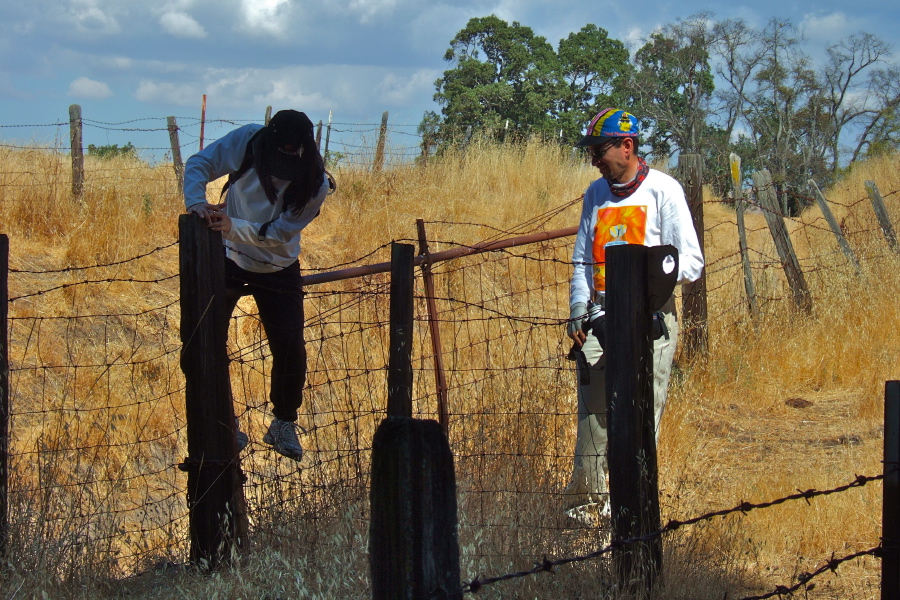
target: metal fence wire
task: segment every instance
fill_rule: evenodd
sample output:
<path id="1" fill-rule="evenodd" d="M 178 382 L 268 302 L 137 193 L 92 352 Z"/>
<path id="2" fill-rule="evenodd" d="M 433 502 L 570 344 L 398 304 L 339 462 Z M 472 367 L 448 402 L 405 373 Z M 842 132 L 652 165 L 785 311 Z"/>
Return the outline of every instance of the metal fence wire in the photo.
<path id="1" fill-rule="evenodd" d="M 114 263 L 44 270 L 10 270 L 10 448 L 9 463 L 10 549 L 22 563 L 50 569 L 64 576 L 86 569 L 127 576 L 162 561 L 185 562 L 189 550 L 185 474 L 176 467 L 185 455 L 184 379 L 179 367 L 177 242 Z M 478 540 L 472 555 L 477 572 L 502 572 L 515 560 L 577 554 L 591 532 L 557 535 L 573 525 L 564 521 L 562 492 L 571 466 L 576 409 L 574 375 L 564 331 L 571 266 L 571 238 L 562 238 L 460 258 L 432 266 L 448 389 L 450 442 L 456 460 L 461 541 Z M 308 288 L 305 302 L 308 376 L 300 418 L 306 455 L 301 465 L 278 457 L 260 441 L 268 423 L 267 394 L 271 366 L 269 349 L 252 299 L 241 300 L 231 322 L 228 346 L 235 411 L 251 442 L 241 457 L 253 534 L 271 542 L 299 538 L 314 549 L 321 525 L 351 518 L 365 527 L 372 436 L 387 407 L 389 275 L 375 274 Z M 712 328 L 745 318 L 740 256 L 733 249 L 710 244 L 717 232 L 706 231 L 708 292 L 718 310 L 708 316 Z M 414 416 L 438 418 L 432 350 L 422 278 L 416 277 Z M 836 250 L 813 239 L 828 226 L 797 219 L 790 235 L 801 243 L 800 258 L 808 277 L 828 271 L 851 272 Z M 771 310 L 790 299 L 777 275 L 780 264 L 770 243 L 754 244 L 753 263 L 764 308 Z M 150 256 L 162 257 L 171 270 L 150 276 L 122 276 Z M 125 287 L 147 298 L 147 305 L 124 312 L 109 309 Z M 864 240 L 877 228 L 849 205 L 855 239 Z M 885 261 L 890 253 L 883 244 L 860 244 L 861 262 Z M 373 263 L 387 254 L 383 246 L 364 260 Z M 522 233 L 519 229 L 496 232 L 495 239 Z M 428 223 L 439 238 L 441 222 Z M 298 518 L 307 524 L 300 530 L 290 524 Z M 447 240 L 430 244 L 464 246 Z"/>

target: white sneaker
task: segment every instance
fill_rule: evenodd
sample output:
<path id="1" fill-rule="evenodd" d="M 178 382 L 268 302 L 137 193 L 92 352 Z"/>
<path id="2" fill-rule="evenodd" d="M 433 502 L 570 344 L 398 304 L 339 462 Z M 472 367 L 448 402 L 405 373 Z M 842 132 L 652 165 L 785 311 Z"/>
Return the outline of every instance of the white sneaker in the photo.
<path id="1" fill-rule="evenodd" d="M 295 422 L 285 421 L 275 418 L 271 423 L 267 432 L 263 438 L 263 442 L 272 446 L 274 450 L 282 455 L 295 461 L 300 461 L 303 454 L 303 450 L 298 439 L 296 428 L 300 427 Z"/>
<path id="2" fill-rule="evenodd" d="M 609 523 L 611 512 L 609 502 L 601 503 L 589 503 L 575 506 L 564 511 L 567 517 L 574 523 L 582 527 L 601 527 Z"/>

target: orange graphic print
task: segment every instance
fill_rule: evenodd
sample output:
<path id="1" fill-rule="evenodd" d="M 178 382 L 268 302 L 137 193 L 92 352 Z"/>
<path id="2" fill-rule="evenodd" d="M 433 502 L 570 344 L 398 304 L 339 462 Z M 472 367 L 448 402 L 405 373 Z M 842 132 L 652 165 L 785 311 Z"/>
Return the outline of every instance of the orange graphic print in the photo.
<path id="1" fill-rule="evenodd" d="M 594 265 L 593 270 L 594 287 L 596 291 L 605 291 L 605 255 L 607 246 L 622 244 L 645 244 L 647 212 L 646 206 L 616 206 L 598 209 L 592 252 Z"/>

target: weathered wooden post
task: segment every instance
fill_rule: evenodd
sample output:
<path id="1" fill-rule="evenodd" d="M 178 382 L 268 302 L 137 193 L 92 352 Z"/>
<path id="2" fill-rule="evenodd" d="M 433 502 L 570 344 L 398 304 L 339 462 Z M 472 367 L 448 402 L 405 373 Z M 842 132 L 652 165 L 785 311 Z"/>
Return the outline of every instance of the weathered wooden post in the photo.
<path id="1" fill-rule="evenodd" d="M 324 150 L 322 154 L 326 168 L 328 166 L 329 158 L 329 149 L 330 137 L 332 126 L 332 122 L 333 114 L 330 109 L 326 128 L 325 145 Z"/>
<path id="2" fill-rule="evenodd" d="M 412 394 L 413 374 L 411 360 L 413 337 L 414 308 L 413 299 L 414 273 L 414 246 L 407 244 L 392 243 L 392 263 L 390 291 L 390 302 L 389 361 L 387 378 L 388 388 L 387 416 L 412 417 Z"/>
<path id="3" fill-rule="evenodd" d="M 809 179 L 808 184 L 815 194 L 818 205 L 829 226 L 836 237 L 839 246 L 846 257 L 854 266 L 857 273 L 860 273 L 861 269 L 860 265 L 852 249 L 847 241 L 839 224 L 831 211 L 826 199 L 813 179 Z"/>
<path id="4" fill-rule="evenodd" d="M 622 540 L 647 534 L 660 528 L 653 377 L 652 313 L 661 309 L 671 296 L 678 276 L 678 252 L 673 246 L 649 247 L 638 245 L 620 245 L 607 248 L 607 310 L 606 387 L 609 431 L 608 456 L 612 521 L 615 539 Z M 632 544 L 615 550 L 614 558 L 623 582 L 639 581 L 649 590 L 662 569 L 662 546 L 659 537 L 651 541 Z M 675 259 L 674 269 L 667 273 L 662 265 L 667 257 Z"/>
<path id="5" fill-rule="evenodd" d="M 203 93 L 202 97 L 201 116 L 200 129 L 199 146 L 199 150 L 202 150 L 204 148 L 205 126 L 206 117 L 207 99 L 207 95 Z"/>
<path id="6" fill-rule="evenodd" d="M 74 104 L 69 106 L 70 128 L 70 147 L 72 166 L 72 193 L 75 198 L 81 199 L 83 195 L 84 173 L 84 160 L 82 136 L 82 129 L 83 125 L 82 116 L 82 111 L 80 105 Z"/>
<path id="7" fill-rule="evenodd" d="M 382 170 L 384 165 L 384 154 L 386 139 L 389 112 L 384 110 L 382 117 L 373 166 L 373 171 L 377 172 Z"/>
<path id="8" fill-rule="evenodd" d="M 437 421 L 411 419 L 412 370 L 411 354 L 413 315 L 413 245 L 394 244 L 392 248 L 391 325 L 388 383 L 388 416 L 379 426 L 373 438 L 370 501 L 371 512 L 369 553 L 373 600 L 416 600 L 428 598 L 462 599 L 460 579 L 455 478 L 453 459 L 446 436 Z"/>
<path id="9" fill-rule="evenodd" d="M 179 190 L 183 189 L 184 167 L 181 154 L 180 145 L 177 122 L 174 116 L 167 117 L 167 126 L 169 134 L 173 161 L 173 165 Z"/>
<path id="10" fill-rule="evenodd" d="M 268 125 L 272 115 L 272 106 L 267 106 L 265 111 L 264 118 L 264 125 Z"/>
<path id="11" fill-rule="evenodd" d="M 797 308 L 808 314 L 812 312 L 812 303 L 810 293 L 788 233 L 782 213 L 780 213 L 771 176 L 767 170 L 754 173 L 753 179 L 758 201 L 762 209 L 776 247 L 784 271 L 791 289 L 794 303 Z"/>
<path id="12" fill-rule="evenodd" d="M 870 180 L 865 182 L 865 186 L 880 226 L 891 250 L 895 252 L 900 252 L 896 236 L 885 205 L 875 182 Z"/>
<path id="13" fill-rule="evenodd" d="M 705 354 L 708 349 L 708 321 L 706 272 L 704 268 L 698 280 L 684 285 L 682 298 L 683 302 L 684 318 L 683 332 L 684 348 L 689 359 L 698 353 Z M 698 154 L 679 155 L 678 167 L 686 197 L 691 213 L 701 250 L 705 248 L 705 232 L 703 212 L 702 159 Z"/>
<path id="14" fill-rule="evenodd" d="M 8 501 L 9 479 L 9 427 L 10 407 L 9 398 L 8 311 L 9 240 L 7 235 L 0 233 L 0 560 L 5 559 L 8 550 L 9 534 L 9 505 Z"/>
<path id="15" fill-rule="evenodd" d="M 431 337 L 438 402 L 438 409 L 439 421 L 445 433 L 448 433 L 449 421 L 449 413 L 447 395 L 447 386 L 443 362 L 442 349 L 433 278 L 431 270 L 431 260 L 424 223 L 423 219 L 417 219 L 416 223 L 419 237 L 419 255 L 424 257 L 421 266 L 426 295 L 426 304 L 428 312 L 430 337 Z"/>
<path id="16" fill-rule="evenodd" d="M 900 381 L 887 381 L 885 388 L 885 406 L 883 470 L 884 475 L 883 488 L 883 521 L 882 544 L 884 549 L 882 557 L 882 579 L 881 600 L 900 600 Z"/>
<path id="17" fill-rule="evenodd" d="M 743 177 L 741 169 L 741 159 L 736 153 L 730 153 L 730 165 L 733 189 L 739 244 L 739 248 L 741 255 L 745 289 L 747 296 L 751 317 L 756 319 L 759 314 L 750 262 L 745 223 L 745 211 L 746 203 L 743 192 Z"/>
<path id="18" fill-rule="evenodd" d="M 194 215 L 181 215 L 179 219 L 180 249 L 181 337 L 182 343 L 181 368 L 185 375 L 188 455 L 180 467 L 188 473 L 188 500 L 191 546 L 191 561 L 210 569 L 229 561 L 233 551 L 246 545 L 248 523 L 242 485 L 242 475 L 236 440 L 236 426 L 230 390 L 226 345 L 228 317 L 225 313 L 224 263 L 221 234 L 208 229 L 204 220 Z"/>
<path id="19" fill-rule="evenodd" d="M 320 119 L 316 126 L 315 141 L 317 148 L 321 151 L 321 143 L 323 123 Z"/>

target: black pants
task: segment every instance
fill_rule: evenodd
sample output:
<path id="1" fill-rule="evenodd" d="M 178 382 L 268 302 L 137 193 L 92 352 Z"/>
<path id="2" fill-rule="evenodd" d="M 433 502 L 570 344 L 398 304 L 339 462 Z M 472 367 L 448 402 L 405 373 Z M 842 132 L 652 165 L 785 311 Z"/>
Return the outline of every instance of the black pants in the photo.
<path id="1" fill-rule="evenodd" d="M 242 269 L 226 257 L 225 262 L 226 307 L 226 326 L 239 299 L 243 296 L 252 295 L 256 302 L 272 355 L 272 362 L 270 400 L 273 406 L 273 413 L 276 418 L 292 422 L 298 419 L 297 410 L 302 404 L 302 390 L 305 383 L 307 358 L 303 333 L 304 323 L 303 294 L 299 264 L 295 262 L 282 270 L 269 273 L 257 273 Z"/>

